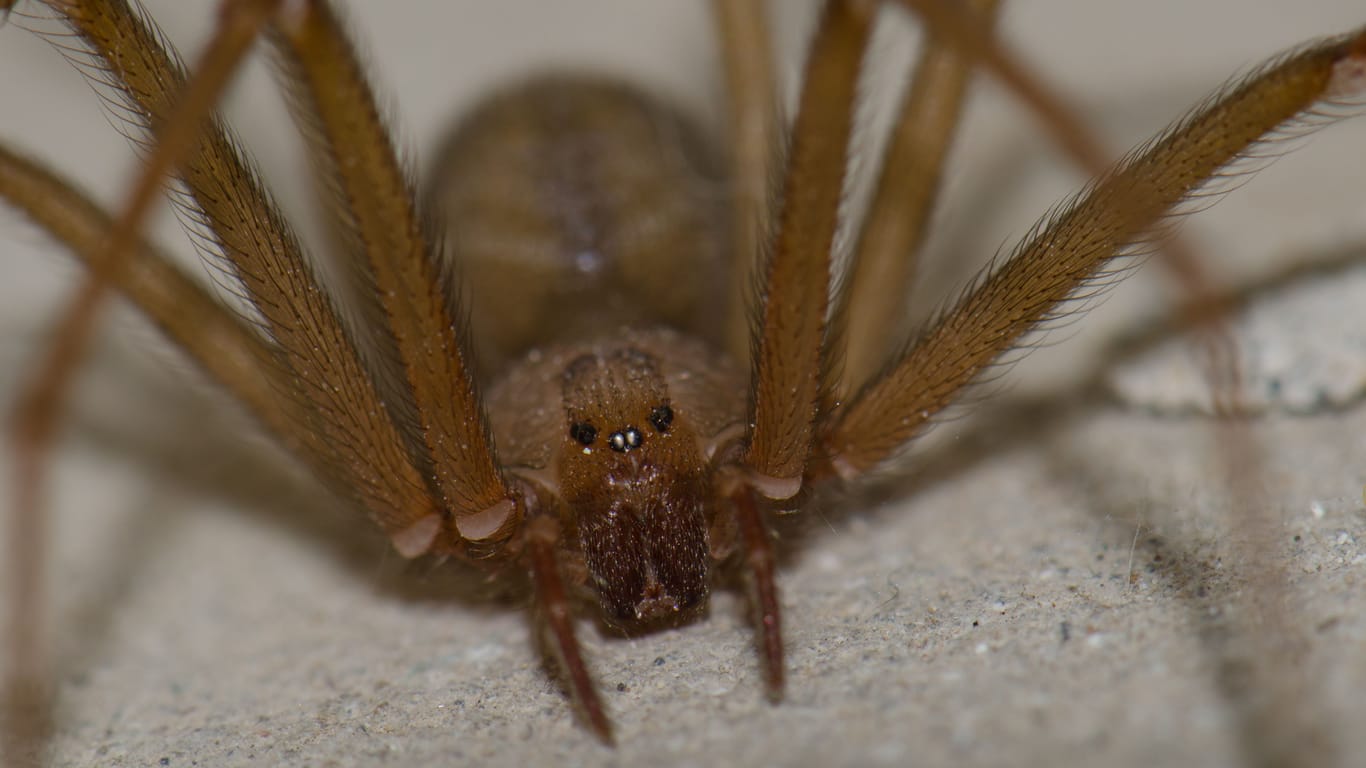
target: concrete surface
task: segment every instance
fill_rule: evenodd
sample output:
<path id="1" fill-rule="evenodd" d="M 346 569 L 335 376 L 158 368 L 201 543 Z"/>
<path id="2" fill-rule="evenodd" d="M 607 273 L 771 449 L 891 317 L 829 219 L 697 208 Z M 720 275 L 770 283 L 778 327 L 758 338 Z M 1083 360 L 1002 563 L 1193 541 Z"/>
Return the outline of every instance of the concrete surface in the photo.
<path id="1" fill-rule="evenodd" d="M 1113 362 L 1102 351 L 1165 301 L 1161 280 L 1141 277 L 1019 366 L 974 418 L 946 423 L 917 451 L 906 478 L 806 512 L 804 525 L 785 525 L 782 581 L 791 689 L 779 707 L 764 702 L 744 602 L 724 590 L 698 623 L 630 640 L 580 627 L 620 743 L 606 750 L 583 729 L 535 650 L 514 584 L 485 584 L 455 567 L 401 562 L 366 524 L 333 505 L 255 441 L 126 313 L 115 317 L 87 374 L 53 479 L 50 621 L 59 690 L 52 765 L 804 765 L 1354 765 L 1366 750 L 1361 691 L 1366 687 L 1365 408 L 1264 418 L 1247 434 L 1220 435 L 1204 420 L 1155 417 L 1077 394 Z M 419 157 L 436 143 L 443 123 L 475 90 L 524 67 L 583 63 L 628 70 L 687 104 L 705 105 L 717 92 L 705 18 L 684 4 L 553 12 L 530 24 L 518 3 L 485 6 L 367 4 L 354 12 Z M 1190 12 L 1184 3 L 1017 3 L 1005 20 L 1006 33 L 1082 104 L 1118 149 L 1143 139 L 1232 72 L 1299 40 L 1366 22 L 1351 0 L 1260 3 L 1235 24 L 1239 0 L 1217 0 Z M 1366 253 L 1366 120 L 1323 133 L 1188 227 L 1198 248 L 1234 285 L 1296 265 Z M 930 257 L 935 260 L 920 306 L 992 252 L 1080 182 L 994 88 L 976 98 Z M 0 29 L 0 136 L 89 181 L 105 200 L 116 201 L 127 159 L 82 83 L 20 28 Z M 8 213 L 0 215 L 5 280 L 0 281 L 0 384 L 8 403 L 74 273 L 54 248 Z M 278 125 L 278 97 L 259 87 L 259 67 L 235 102 L 239 125 L 302 219 L 310 215 L 302 162 Z M 153 8 L 180 40 L 210 17 L 181 1 Z M 888 39 L 878 53 L 904 57 L 907 42 Z M 783 19 L 784 40 L 799 40 L 800 20 Z M 188 254 L 172 223 L 162 228 L 166 240 Z"/>

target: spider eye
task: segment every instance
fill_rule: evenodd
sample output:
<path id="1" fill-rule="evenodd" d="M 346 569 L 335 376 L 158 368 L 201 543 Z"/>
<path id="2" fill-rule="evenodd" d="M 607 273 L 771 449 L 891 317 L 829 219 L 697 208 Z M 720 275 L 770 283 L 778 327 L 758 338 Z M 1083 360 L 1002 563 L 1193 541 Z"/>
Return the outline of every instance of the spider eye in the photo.
<path id="1" fill-rule="evenodd" d="M 666 404 L 655 407 L 651 412 L 649 417 L 650 422 L 658 432 L 663 433 L 667 432 L 672 422 L 674 415 L 670 406 Z"/>
<path id="2" fill-rule="evenodd" d="M 570 425 L 569 436 L 585 446 L 591 445 L 595 440 L 597 436 L 597 429 L 587 422 L 575 422 Z"/>

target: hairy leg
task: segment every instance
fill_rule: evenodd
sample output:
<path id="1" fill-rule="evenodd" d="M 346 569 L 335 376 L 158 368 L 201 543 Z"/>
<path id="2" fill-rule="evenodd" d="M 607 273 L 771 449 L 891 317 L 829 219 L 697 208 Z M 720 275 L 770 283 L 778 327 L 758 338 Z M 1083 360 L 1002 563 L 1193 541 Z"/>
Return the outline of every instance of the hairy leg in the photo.
<path id="1" fill-rule="evenodd" d="M 1255 151 L 1263 140 L 1323 120 L 1313 110 L 1324 103 L 1356 100 L 1366 88 L 1366 35 L 1359 33 L 1304 50 L 1265 69 L 1191 115 L 1103 179 L 1078 203 L 1042 221 L 1036 235 L 996 270 L 983 277 L 978 286 L 911 347 L 894 366 L 866 386 L 822 428 L 823 452 L 832 470 L 845 477 L 857 476 L 895 453 L 1000 356 L 1041 323 L 1066 311 L 1060 304 L 1088 287 L 1103 291 L 1109 259 L 1148 242 L 1174 208 L 1200 192 L 1201 186 L 1244 153 Z"/>

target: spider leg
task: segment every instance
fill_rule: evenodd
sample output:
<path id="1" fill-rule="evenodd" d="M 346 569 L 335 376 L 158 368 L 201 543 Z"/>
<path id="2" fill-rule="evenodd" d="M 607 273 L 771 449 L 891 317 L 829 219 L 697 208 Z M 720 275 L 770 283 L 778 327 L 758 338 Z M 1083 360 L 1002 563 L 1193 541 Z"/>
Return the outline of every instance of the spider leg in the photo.
<path id="1" fill-rule="evenodd" d="M 1042 78 L 1006 42 L 991 34 L 989 20 L 981 18 L 981 7 L 975 20 L 960 5 L 946 0 L 903 0 L 903 5 L 917 13 L 944 47 L 956 49 L 960 64 L 975 61 L 1017 97 L 1065 153 L 1092 177 L 1101 177 L 1108 169 L 1109 153 L 1076 110 Z M 870 236 L 886 228 L 897 231 L 897 222 L 912 221 L 912 216 L 892 217 L 890 226 L 879 219 L 884 207 L 884 183 L 893 167 L 895 152 L 891 152 L 853 262 L 854 276 L 841 298 L 850 308 L 843 396 L 851 394 L 886 361 L 889 351 L 880 328 L 897 328 L 896 300 L 911 282 L 901 270 L 910 271 L 909 261 L 897 258 L 902 252 L 915 256 L 910 247 L 897 243 L 880 244 Z M 1235 412 L 1242 387 L 1240 353 L 1224 320 L 1226 304 L 1218 298 L 1209 271 L 1186 239 L 1171 233 L 1155 251 L 1156 261 L 1186 297 L 1178 315 L 1191 329 L 1216 411 L 1227 416 Z M 1215 438 L 1221 446 L 1218 454 L 1225 465 L 1225 484 L 1239 509 L 1255 509 L 1248 491 L 1254 478 L 1262 476 L 1260 452 L 1251 425 L 1242 421 L 1226 421 L 1216 427 Z M 872 268 L 869 262 L 891 266 Z M 897 140 L 904 129 L 897 127 Z"/>
<path id="2" fill-rule="evenodd" d="M 331 8 L 324 2 L 283 5 L 242 0 L 225 2 L 225 16 L 246 8 L 256 29 L 263 11 L 288 70 L 299 114 L 321 163 L 329 166 L 344 207 L 342 217 L 367 260 L 358 267 L 373 283 L 416 415 L 424 419 L 411 440 L 384 401 L 334 308 L 314 277 L 297 241 L 216 119 L 200 137 L 197 124 L 211 113 L 215 93 L 235 67 L 220 62 L 187 81 L 176 58 L 161 48 L 158 34 L 122 0 L 79 0 L 56 7 L 96 56 L 86 75 L 109 84 L 135 115 L 185 138 L 147 140 L 153 162 L 141 175 L 132 210 L 112 226 L 128 231 L 112 244 L 118 259 L 129 259 L 142 210 L 167 171 L 176 166 L 191 195 L 180 202 L 193 222 L 204 225 L 256 311 L 269 342 L 234 323 L 279 372 L 255 379 L 269 392 L 241 392 L 230 376 L 209 369 L 251 407 L 253 399 L 274 397 L 285 418 L 264 409 L 252 409 L 325 478 L 366 507 L 404 555 L 464 550 L 468 542 L 502 544 L 521 521 L 522 497 L 509 489 L 498 470 L 489 433 L 431 245 L 360 68 Z M 124 290 L 193 354 L 203 355 L 189 313 L 171 314 L 152 293 L 169 288 L 172 301 L 202 301 L 154 258 L 97 277 Z M 551 613 L 560 653 L 574 682 L 575 696 L 605 739 L 609 737 L 606 719 L 567 622 L 567 602 L 557 573 L 546 569 L 543 556 L 530 562 Z M 248 45 L 252 36 L 219 31 L 210 50 Z M 182 87 L 191 98 L 176 101 Z M 430 467 L 435 489 L 425 482 Z"/>
<path id="3" fill-rule="evenodd" d="M 778 94 L 773 70 L 772 49 L 765 6 L 761 0 L 714 0 L 712 6 L 723 56 L 730 127 L 732 206 L 731 222 L 732 238 L 725 335 L 726 350 L 735 361 L 745 361 L 750 354 L 751 326 L 747 301 L 752 273 L 768 232 L 771 174 L 777 146 L 778 126 Z"/>
<path id="4" fill-rule="evenodd" d="M 752 472 L 751 482 L 768 498 L 787 499 L 799 492 L 824 379 L 824 350 L 832 249 L 842 190 L 857 82 L 868 40 L 875 3 L 834 1 L 827 4 L 809 53 L 784 180 L 773 246 L 764 271 L 762 316 L 752 366 L 750 440 L 741 461 Z"/>
<path id="5" fill-rule="evenodd" d="M 278 398 L 280 363 L 275 349 L 165 255 L 144 243 L 140 254 L 129 263 L 117 286 L 206 371 L 237 398 L 278 439 L 288 446 L 296 416 L 288 411 L 292 401 Z M 114 225 L 111 217 L 67 182 L 0 145 L 0 196 L 69 247 L 72 252 L 88 264 L 100 257 Z M 41 532 L 17 530 L 11 534 L 12 551 L 10 560 L 14 573 L 10 623 L 16 635 L 11 645 L 14 669 L 39 670 L 42 665 L 31 659 L 42 619 L 43 602 L 35 574 L 40 566 L 42 548 L 33 544 L 43 538 Z M 29 704 L 13 707 L 20 711 L 41 712 L 40 698 L 28 694 Z M 21 525 L 42 525 L 37 514 L 21 517 Z M 32 724 L 19 729 L 27 733 L 42 733 Z"/>
<path id="6" fill-rule="evenodd" d="M 291 437 L 285 444 L 301 446 L 305 460 L 328 469 L 324 476 L 341 477 L 340 460 L 317 424 L 324 409 L 314 407 L 331 393 L 334 399 L 325 412 L 337 412 L 339 401 L 351 394 L 355 379 L 328 380 L 331 375 L 359 369 L 357 360 L 327 359 L 344 337 L 336 316 L 308 270 L 298 242 L 221 125 L 212 120 L 178 172 L 191 194 L 180 201 L 191 220 L 203 225 L 263 319 L 260 325 L 280 348 L 283 369 L 273 383 L 291 382 L 274 394 L 297 416 L 280 425 Z M 145 134 L 154 120 L 164 124 L 187 77 L 176 56 L 161 47 L 160 34 L 121 0 L 84 0 L 53 6 L 93 54 L 92 63 L 82 68 L 83 74 L 114 89 L 111 97 L 122 114 L 139 116 L 143 121 L 130 127 Z M 380 458 L 398 453 L 384 450 L 383 439 L 367 449 Z M 299 377 L 299 369 L 320 368 L 326 375 Z M 302 348 L 315 359 L 290 358 L 288 352 Z M 403 478 L 401 466 L 385 463 L 397 473 L 394 478 Z M 390 488 L 394 498 L 402 496 L 402 485 Z M 189 314 L 169 318 L 178 325 Z M 140 140 L 150 152 L 151 138 Z M 313 382 L 312 386 L 294 384 L 300 380 Z M 383 425 L 373 431 L 382 437 Z M 421 478 L 411 477 L 419 488 Z"/>
<path id="7" fill-rule="evenodd" d="M 243 3 L 230 6 L 235 12 L 224 15 L 213 43 L 201 61 L 201 76 L 184 92 L 182 107 L 158 129 L 157 148 L 149 157 L 99 256 L 93 258 L 90 272 L 60 320 L 52 347 L 19 398 L 15 430 L 18 460 L 18 514 L 30 514 L 40 506 L 38 479 L 42 473 L 42 462 L 54 433 L 64 396 L 90 338 L 96 317 L 110 286 L 122 278 L 137 247 L 138 230 L 160 195 L 164 179 L 186 154 L 230 77 L 264 22 L 264 8 Z"/>
<path id="8" fill-rule="evenodd" d="M 875 3 L 837 0 L 827 3 L 810 49 L 783 185 L 783 195 L 774 242 L 765 267 L 761 319 L 751 361 L 751 436 L 739 461 L 742 469 L 717 481 L 718 495 L 734 508 L 740 523 L 760 616 L 760 640 L 771 699 L 782 695 L 782 644 L 770 540 L 757 506 L 758 498 L 783 500 L 800 492 L 818 405 L 825 385 L 824 356 L 831 255 L 842 188 L 858 76 L 867 45 Z"/>
<path id="9" fill-rule="evenodd" d="M 1093 179 L 1107 173 L 1114 157 L 1083 120 L 1077 110 L 1005 42 L 991 34 L 989 19 L 970 15 L 959 0 L 900 0 L 901 4 L 920 17 L 935 34 L 992 75 L 1032 113 L 1049 136 Z M 1230 405 L 1239 392 L 1238 352 L 1222 321 L 1223 313 L 1209 272 L 1188 242 L 1173 233 L 1166 237 L 1155 251 L 1158 262 L 1188 298 L 1182 316 L 1193 328 L 1200 329 L 1206 373 L 1214 399 Z M 866 382 L 866 377 L 849 376 L 851 388 Z M 870 362 L 875 365 L 886 362 L 885 355 Z M 862 340 L 851 332 L 850 344 Z M 851 358 L 858 353 L 851 349 Z"/>
<path id="10" fill-rule="evenodd" d="M 455 435 L 435 429 L 424 432 L 430 443 L 466 450 L 469 462 L 445 462 L 437 480 L 449 487 L 463 471 L 470 481 L 466 496 L 440 499 L 423 468 L 434 464 L 420 437 L 408 437 L 409 425 L 396 418 L 356 351 L 354 340 L 315 278 L 300 245 L 223 130 L 215 122 L 180 171 L 194 201 L 189 215 L 204 224 L 261 317 L 264 329 L 281 348 L 294 388 L 280 396 L 296 399 L 306 417 L 297 420 L 292 431 L 310 463 L 339 490 L 361 503 L 407 557 L 430 551 L 459 551 L 468 539 L 505 539 L 516 520 L 516 504 L 497 473 L 486 471 L 494 456 L 469 377 L 455 374 L 445 386 L 455 388 L 457 408 L 443 407 L 465 432 Z M 111 81 L 137 113 L 162 118 L 173 113 L 173 94 L 184 76 L 178 64 L 159 47 L 157 36 L 120 0 L 84 0 L 60 6 L 70 25 L 103 60 L 94 77 Z M 343 86 L 326 90 L 338 98 L 323 106 L 311 95 L 318 81 L 299 82 L 300 102 L 320 131 L 335 123 L 335 116 L 307 112 L 311 106 L 340 109 L 344 119 L 356 119 L 349 138 L 371 139 L 378 124 L 368 86 L 354 78 L 354 60 L 327 7 L 294 4 L 273 21 L 281 30 L 273 39 L 284 48 L 291 38 L 321 50 L 300 55 L 285 53 L 306 74 L 311 61 L 336 67 Z M 393 233 L 376 228 L 377 211 L 347 209 L 359 240 L 397 263 L 370 264 L 375 273 L 408 278 L 421 269 L 393 254 L 423 240 L 412 215 L 392 199 L 396 188 L 407 193 L 386 138 L 371 147 L 357 173 L 372 184 L 371 197 L 349 193 L 356 207 L 381 205 L 380 213 L 394 215 Z M 409 306 L 397 306 L 391 333 L 412 343 L 431 338 L 420 368 L 440 352 L 447 352 L 450 330 L 427 337 L 419 331 L 440 314 L 413 319 L 445 299 L 438 284 L 423 285 Z M 489 476 L 501 492 L 491 504 L 478 506 L 489 491 Z M 431 375 L 413 385 L 430 397 Z M 336 179 L 355 189 L 356 175 Z M 430 370 L 449 371 L 458 361 Z"/>
<path id="11" fill-rule="evenodd" d="M 589 674 L 574 631 L 570 602 L 558 564 L 556 545 L 559 536 L 558 523 L 550 517 L 536 516 L 531 519 L 526 528 L 526 557 L 530 563 L 537 604 L 543 612 L 553 645 L 563 670 L 567 673 L 571 696 L 579 706 L 593 730 L 605 744 L 611 745 L 613 741 L 610 722 L 596 687 Z"/>
<path id="12" fill-rule="evenodd" d="M 1071 107 L 1040 78 L 1014 51 L 993 35 L 986 15 L 970 13 L 961 0 L 900 0 L 901 4 L 919 17 L 938 36 L 954 45 L 960 52 L 981 65 L 1021 100 L 1065 150 L 1075 158 L 1088 172 L 1097 175 L 1107 170 L 1111 159 L 1109 154 Z"/>
<path id="13" fill-rule="evenodd" d="M 192 222 L 200 224 L 237 277 L 279 352 L 280 374 L 264 376 L 290 418 L 259 409 L 255 412 L 341 492 L 359 501 L 388 532 L 402 555 L 459 549 L 469 539 L 508 534 L 517 506 L 496 472 L 492 475 L 503 498 L 482 508 L 456 507 L 457 517 L 443 541 L 439 536 L 450 521 L 429 487 L 407 441 L 385 407 L 336 311 L 317 283 L 297 241 L 224 130 L 210 117 L 219 92 L 263 25 L 272 19 L 304 34 L 317 31 L 318 9 L 291 5 L 283 18 L 271 18 L 281 7 L 268 0 L 227 0 L 216 34 L 193 79 L 187 81 L 179 61 L 161 47 L 158 33 L 122 0 L 70 0 L 53 6 L 93 53 L 84 74 L 108 85 L 145 137 L 156 123 L 157 134 L 142 141 L 148 157 L 122 215 L 115 220 L 82 291 L 67 313 L 48 362 L 21 397 L 17 433 L 18 499 L 12 517 L 22 555 L 14 559 L 25 607 L 41 591 L 37 578 L 44 534 L 38 514 L 41 470 L 64 391 L 103 295 L 109 287 L 136 285 L 147 266 L 130 267 L 139 251 L 138 229 L 168 174 L 175 168 L 190 191 L 180 202 Z M 468 395 L 456 415 L 477 417 L 454 442 L 474 444 L 488 465 L 494 459 L 468 377 L 455 376 L 451 386 L 464 388 Z M 21 659 L 15 691 L 41 667 L 35 635 L 14 644 Z M 193 335 L 194 312 L 183 312 L 171 320 L 171 335 Z M 431 302 L 440 291 L 434 281 L 417 299 Z M 396 219 L 396 229 L 412 232 L 412 216 Z M 324 9 L 323 40 L 333 34 Z M 300 56 L 301 61 L 328 60 L 325 54 Z M 369 98 L 363 84 L 350 98 Z M 376 154 L 393 154 L 382 140 Z M 393 192 L 376 182 L 379 195 Z M 488 492 L 487 483 L 472 490 Z"/>
<path id="14" fill-rule="evenodd" d="M 754 488 L 741 484 L 729 497 L 734 507 L 746 564 L 751 575 L 751 585 L 760 631 L 760 649 L 768 698 L 776 702 L 781 698 L 784 686 L 784 656 L 782 640 L 780 607 L 776 585 L 776 557 L 772 540 L 767 530 Z"/>
<path id="15" fill-rule="evenodd" d="M 145 241 L 115 286 L 213 378 L 228 391 L 284 445 L 291 445 L 293 424 L 301 417 L 291 411 L 293 401 L 277 397 L 284 384 L 279 351 L 164 253 Z M 88 265 L 98 258 L 114 227 L 112 217 L 68 182 L 46 169 L 0 145 L 0 197 L 24 213 Z"/>
<path id="16" fill-rule="evenodd" d="M 199 125 L 212 108 L 236 64 L 253 40 L 263 20 L 260 7 L 243 5 L 222 18 L 214 43 L 203 56 L 204 76 L 184 93 L 184 108 L 158 129 L 158 150 L 152 154 L 107 239 L 98 246 L 98 255 L 90 259 L 91 270 L 59 321 L 52 347 L 19 396 L 14 427 L 16 496 L 12 513 L 14 558 L 13 644 L 6 684 L 8 710 L 3 729 L 9 759 L 27 759 L 42 748 L 50 718 L 47 664 L 39 642 L 42 619 L 39 605 L 44 591 L 41 578 L 41 554 L 46 548 L 46 531 L 40 513 L 42 507 L 41 482 L 65 395 L 92 334 L 96 318 L 111 285 L 122 280 L 137 249 L 139 227 L 159 195 L 164 178 L 189 149 L 199 131 Z"/>
<path id="17" fill-rule="evenodd" d="M 850 264 L 850 275 L 834 315 L 837 335 L 847 342 L 838 393 L 846 397 L 869 379 L 887 359 L 886 329 L 898 327 L 906 288 L 912 283 L 924 220 L 932 208 L 941 166 L 956 122 L 968 65 L 974 62 L 988 71 L 1022 102 L 1064 151 L 1092 177 L 1103 175 L 1112 159 L 1109 152 L 1070 105 L 1027 65 L 1010 47 L 990 34 L 995 1 L 979 0 L 969 8 L 947 0 L 902 0 L 903 5 L 921 18 L 933 37 L 916 69 L 935 79 L 916 77 L 897 122 L 879 181 Z M 1157 251 L 1158 260 L 1190 299 L 1184 314 L 1193 327 L 1202 327 L 1207 373 L 1216 398 L 1230 402 L 1238 392 L 1237 351 L 1219 321 L 1222 316 L 1208 272 L 1186 241 L 1173 235 Z"/>
<path id="18" fill-rule="evenodd" d="M 838 393 L 846 396 L 873 375 L 891 351 L 887 343 L 888 330 L 899 326 L 908 287 L 913 282 L 929 216 L 934 208 L 945 162 L 958 126 L 973 66 L 956 41 L 944 38 L 934 26 L 920 54 L 882 162 L 873 198 L 858 235 L 846 280 L 832 321 L 839 337 L 845 341 Z M 995 18 L 1000 0 L 972 0 L 971 6 L 985 28 Z"/>
<path id="19" fill-rule="evenodd" d="M 1022 336 L 1059 312 L 1062 302 L 1087 286 L 1101 291 L 1110 258 L 1151 242 L 1160 226 L 1182 202 L 1199 194 L 1202 185 L 1264 140 L 1319 124 L 1332 115 L 1314 107 L 1358 99 L 1366 88 L 1366 31 L 1315 45 L 1278 60 L 1199 109 L 1097 182 L 1081 200 L 1042 221 L 1035 236 L 995 271 L 988 275 L 885 372 L 862 388 L 849 404 L 822 426 L 820 455 L 829 463 L 813 472 L 832 471 L 846 478 L 861 474 L 895 453 L 1003 353 L 1015 347 Z"/>
<path id="20" fill-rule="evenodd" d="M 416 208 L 414 187 L 401 166 L 362 69 L 334 11 L 326 1 L 295 3 L 277 17 L 278 45 L 305 123 L 316 153 L 322 154 L 344 208 L 344 216 L 365 259 L 360 267 L 374 287 L 396 356 L 401 364 L 422 439 L 442 501 L 452 515 L 456 539 L 504 541 L 522 516 L 499 468 L 465 344 L 460 335 L 433 245 Z"/>

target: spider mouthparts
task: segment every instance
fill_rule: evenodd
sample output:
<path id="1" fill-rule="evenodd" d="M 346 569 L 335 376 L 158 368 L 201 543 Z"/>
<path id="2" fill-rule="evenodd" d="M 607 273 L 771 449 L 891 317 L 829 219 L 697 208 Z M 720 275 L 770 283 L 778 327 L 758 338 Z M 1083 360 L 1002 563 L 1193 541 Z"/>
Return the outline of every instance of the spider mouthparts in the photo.
<path id="1" fill-rule="evenodd" d="M 636 603 L 635 608 L 636 619 L 640 621 L 650 621 L 671 616 L 679 612 L 679 601 L 673 596 L 664 591 L 663 587 L 657 583 L 648 585 L 641 600 Z"/>

